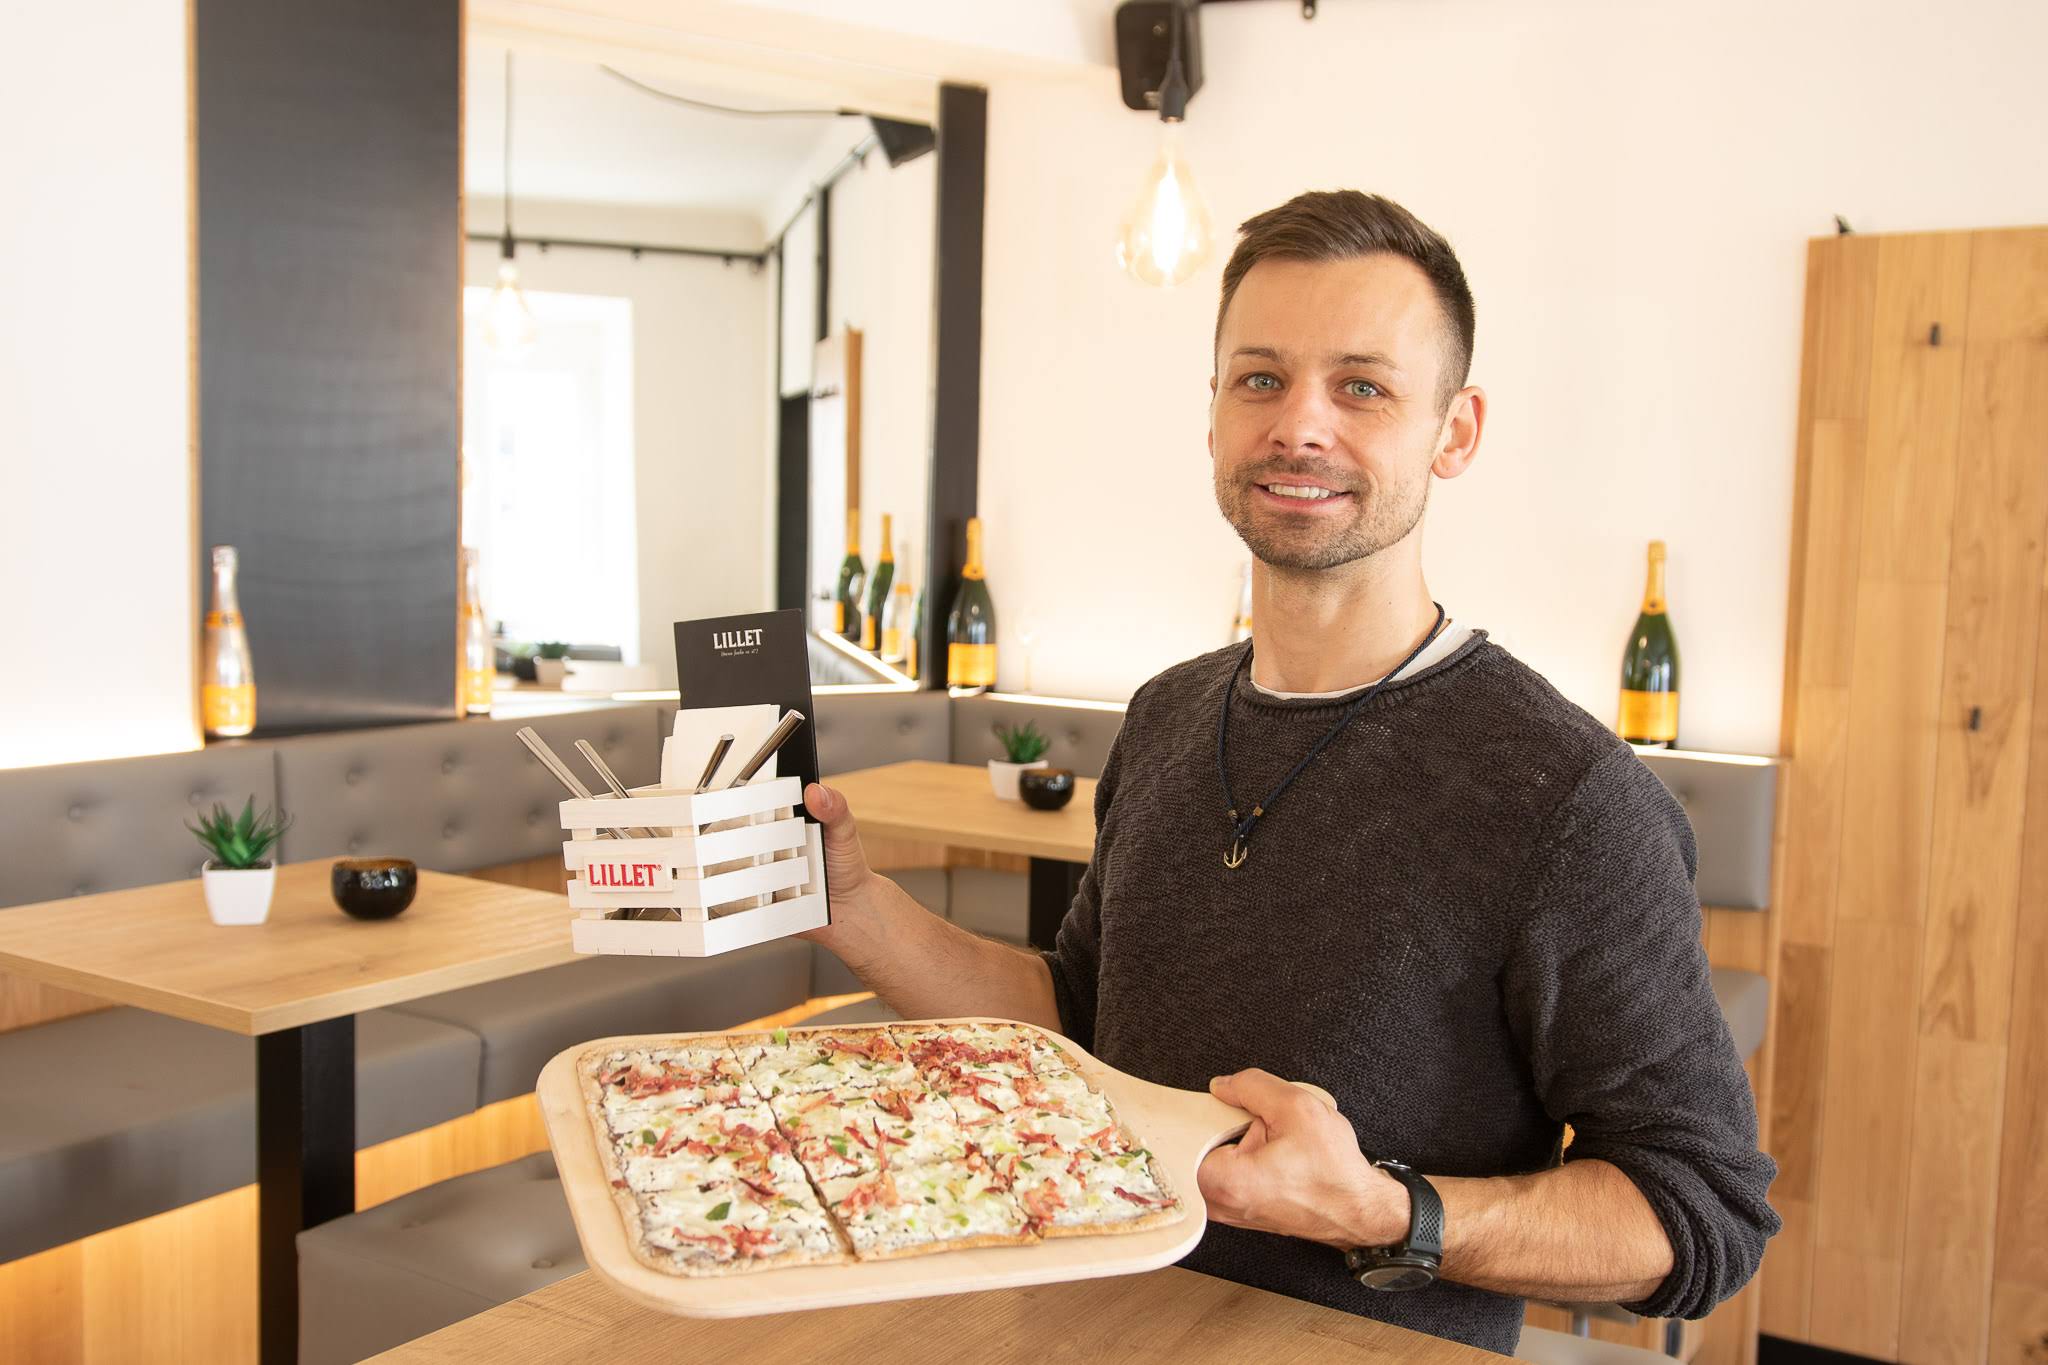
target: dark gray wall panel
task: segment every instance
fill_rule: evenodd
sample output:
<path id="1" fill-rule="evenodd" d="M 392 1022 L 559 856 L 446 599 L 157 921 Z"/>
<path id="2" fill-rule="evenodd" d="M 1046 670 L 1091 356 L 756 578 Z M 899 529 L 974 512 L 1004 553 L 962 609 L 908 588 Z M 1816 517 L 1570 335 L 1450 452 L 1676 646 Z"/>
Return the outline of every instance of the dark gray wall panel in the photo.
<path id="1" fill-rule="evenodd" d="M 199 302 L 201 584 L 209 545 L 240 547 L 242 591 L 259 691 L 259 733 L 335 728 L 455 715 L 459 433 L 461 10 L 459 0 L 194 0 Z"/>

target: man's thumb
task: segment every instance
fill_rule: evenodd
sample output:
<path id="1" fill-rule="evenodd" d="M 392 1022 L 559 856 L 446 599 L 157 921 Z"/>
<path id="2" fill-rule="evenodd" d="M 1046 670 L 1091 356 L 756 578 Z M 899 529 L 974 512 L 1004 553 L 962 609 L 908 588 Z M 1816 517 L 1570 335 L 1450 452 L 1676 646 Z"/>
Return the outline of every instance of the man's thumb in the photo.
<path id="1" fill-rule="evenodd" d="M 820 783 L 812 783 L 805 790 L 805 808 L 824 825 L 823 839 L 829 868 L 842 874 L 866 870 L 864 854 L 849 804 L 842 794 Z"/>

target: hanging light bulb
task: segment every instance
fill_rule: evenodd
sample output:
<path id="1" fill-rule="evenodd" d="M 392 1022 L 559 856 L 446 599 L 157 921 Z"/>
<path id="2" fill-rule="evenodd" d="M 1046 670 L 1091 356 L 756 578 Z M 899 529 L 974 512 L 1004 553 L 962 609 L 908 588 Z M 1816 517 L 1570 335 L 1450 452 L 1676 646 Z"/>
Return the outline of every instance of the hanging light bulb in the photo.
<path id="1" fill-rule="evenodd" d="M 1144 186 L 1125 215 L 1117 245 L 1118 265 L 1141 283 L 1168 288 L 1186 281 L 1206 262 L 1213 244 L 1212 223 L 1178 147 L 1177 126 L 1169 124 L 1157 159 Z"/>
<path id="2" fill-rule="evenodd" d="M 1160 153 L 1144 185 L 1124 217 L 1117 245 L 1118 266 L 1142 283 L 1168 288 L 1188 280 L 1206 261 L 1214 241 L 1211 221 L 1179 148 L 1179 131 L 1190 95 L 1181 56 L 1183 12 L 1177 0 L 1172 9 L 1168 62 L 1159 88 L 1159 115 L 1164 126 Z"/>
<path id="3" fill-rule="evenodd" d="M 512 52 L 508 49 L 505 55 L 505 88 L 503 158 L 504 226 L 501 241 L 501 261 L 484 320 L 485 345 L 502 356 L 516 357 L 531 348 L 539 330 L 519 283 L 512 220 L 511 148 L 512 144 Z"/>
<path id="4" fill-rule="evenodd" d="M 500 356 L 516 357 L 531 348 L 537 336 L 537 324 L 519 283 L 513 243 L 508 230 L 502 244 L 498 274 L 484 318 L 485 343 Z"/>

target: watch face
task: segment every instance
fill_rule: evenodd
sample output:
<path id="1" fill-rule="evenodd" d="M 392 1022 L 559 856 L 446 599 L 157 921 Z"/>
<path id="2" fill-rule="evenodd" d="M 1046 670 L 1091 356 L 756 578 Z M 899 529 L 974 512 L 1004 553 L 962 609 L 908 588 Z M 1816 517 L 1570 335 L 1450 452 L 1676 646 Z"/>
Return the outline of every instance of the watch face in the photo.
<path id="1" fill-rule="evenodd" d="M 1385 1292 L 1396 1292 L 1422 1288 L 1432 1283 L 1436 1277 L 1431 1271 L 1422 1267 L 1410 1265 L 1384 1265 L 1362 1272 L 1358 1277 L 1361 1283 L 1369 1288 Z"/>

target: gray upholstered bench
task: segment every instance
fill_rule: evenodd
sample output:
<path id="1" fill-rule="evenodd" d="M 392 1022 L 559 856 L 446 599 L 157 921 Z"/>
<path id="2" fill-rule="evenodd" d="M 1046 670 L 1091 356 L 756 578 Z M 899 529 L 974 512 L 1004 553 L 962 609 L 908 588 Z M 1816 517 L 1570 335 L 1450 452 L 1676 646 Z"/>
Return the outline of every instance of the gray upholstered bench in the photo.
<path id="1" fill-rule="evenodd" d="M 359 1360 L 535 1290 L 584 1268 L 585 1264 L 551 1155 L 543 1153 L 449 1180 L 299 1234 L 300 1365 L 341 1365 Z"/>
<path id="2" fill-rule="evenodd" d="M 542 1066 L 561 1050 L 578 1042 L 619 1034 L 709 1030 L 769 1014 L 802 1003 L 811 993 L 814 947 L 805 941 L 783 938 L 712 959 L 600 957 L 421 999 L 404 1007 L 404 1012 L 463 1030 L 482 1040 L 478 1103 L 489 1104 L 532 1091 Z"/>
<path id="3" fill-rule="evenodd" d="M 14 1259 L 251 1183 L 256 1177 L 253 1040 L 137 1009 L 117 1007 L 0 1035 L 0 1261 Z M 472 1033 L 434 1021 L 379 1009 L 358 1016 L 356 1141 L 365 1147 L 472 1112 L 481 1045 Z"/>
<path id="4" fill-rule="evenodd" d="M 1638 1347 L 1603 1341 L 1550 1330 L 1524 1326 L 1514 1359 L 1550 1365 L 1654 1365 L 1672 1360 L 1670 1356 Z"/>

